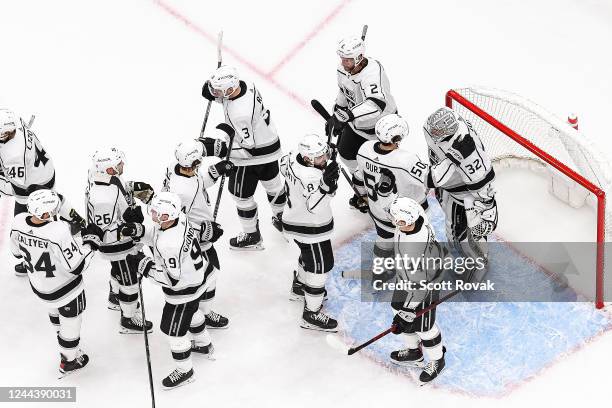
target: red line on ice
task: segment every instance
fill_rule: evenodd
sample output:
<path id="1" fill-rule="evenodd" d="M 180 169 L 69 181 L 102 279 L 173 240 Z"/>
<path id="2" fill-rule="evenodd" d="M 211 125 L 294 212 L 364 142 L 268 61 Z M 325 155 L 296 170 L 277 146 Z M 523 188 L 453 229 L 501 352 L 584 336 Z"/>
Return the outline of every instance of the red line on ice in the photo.
<path id="1" fill-rule="evenodd" d="M 223 50 L 261 77 L 265 79 L 281 92 L 312 113 L 311 105 L 293 91 L 286 87 L 275 79 L 274 75 L 278 70 L 282 66 L 289 62 L 323 27 L 331 21 L 350 0 L 344 0 L 341 4 L 334 9 L 321 23 L 284 58 L 271 72 L 266 72 L 262 69 L 244 57 L 239 53 L 226 45 L 223 45 Z M 202 36 L 210 43 L 216 45 L 216 37 L 199 26 L 177 10 L 162 0 L 155 0 L 153 2 L 169 14 L 185 24 L 189 29 Z"/>
<path id="2" fill-rule="evenodd" d="M 274 76 L 280 69 L 294 58 L 305 46 L 309 42 L 316 36 L 318 35 L 321 30 L 340 14 L 339 13 L 353 0 L 344 0 L 339 4 L 303 39 L 290 51 L 286 54 L 276 66 L 272 68 L 268 74 L 270 76 Z"/>

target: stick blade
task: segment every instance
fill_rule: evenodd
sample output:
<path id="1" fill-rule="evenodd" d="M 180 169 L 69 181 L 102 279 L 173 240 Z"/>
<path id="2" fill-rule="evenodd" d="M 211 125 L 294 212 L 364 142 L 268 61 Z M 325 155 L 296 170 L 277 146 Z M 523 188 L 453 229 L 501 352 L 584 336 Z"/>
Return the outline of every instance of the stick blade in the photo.
<path id="1" fill-rule="evenodd" d="M 316 112 L 326 120 L 329 120 L 330 116 L 331 116 L 327 111 L 323 105 L 317 100 L 316 99 L 312 99 L 311 101 L 311 105 Z"/>
<path id="2" fill-rule="evenodd" d="M 340 353 L 345 355 L 349 355 L 349 350 L 350 348 L 336 335 L 328 334 L 326 337 L 326 341 L 329 346 L 334 349 Z"/>

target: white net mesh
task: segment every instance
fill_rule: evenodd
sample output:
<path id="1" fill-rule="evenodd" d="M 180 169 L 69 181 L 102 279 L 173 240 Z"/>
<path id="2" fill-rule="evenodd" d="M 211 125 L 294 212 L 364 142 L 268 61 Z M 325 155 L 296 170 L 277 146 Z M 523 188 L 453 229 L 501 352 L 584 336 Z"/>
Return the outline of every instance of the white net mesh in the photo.
<path id="1" fill-rule="evenodd" d="M 454 90 L 468 100 L 536 146 L 602 189 L 608 195 L 612 190 L 612 169 L 609 161 L 591 139 L 573 128 L 563 120 L 555 116 L 529 100 L 508 92 L 495 89 L 477 88 L 463 88 Z M 478 133 L 496 167 L 530 166 L 531 169 L 549 171 L 575 190 L 579 190 L 591 205 L 596 206 L 596 198 L 566 176 L 561 174 L 510 137 L 500 131 L 453 99 L 453 108 L 462 116 L 471 122 Z M 612 240 L 612 212 L 606 207 L 606 241 Z M 554 194 L 575 207 L 581 205 L 585 200 L 567 199 Z"/>

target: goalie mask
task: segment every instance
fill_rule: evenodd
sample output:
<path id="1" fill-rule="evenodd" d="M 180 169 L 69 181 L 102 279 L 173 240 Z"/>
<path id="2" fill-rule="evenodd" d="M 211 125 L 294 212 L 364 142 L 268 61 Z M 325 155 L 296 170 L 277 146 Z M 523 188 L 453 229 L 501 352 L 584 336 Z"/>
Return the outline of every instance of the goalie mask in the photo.
<path id="1" fill-rule="evenodd" d="M 447 107 L 444 107 L 439 109 L 429 116 L 425 125 L 425 129 L 435 142 L 436 142 L 445 137 L 454 135 L 457 131 L 459 127 L 458 116 L 453 110 Z"/>
<path id="2" fill-rule="evenodd" d="M 41 190 L 38 190 L 30 194 L 27 201 L 27 206 L 28 212 L 37 218 L 43 220 L 51 220 L 58 212 L 61 205 L 61 200 L 56 192 L 48 189 Z M 48 218 L 43 218 L 44 214 L 48 214 Z"/>

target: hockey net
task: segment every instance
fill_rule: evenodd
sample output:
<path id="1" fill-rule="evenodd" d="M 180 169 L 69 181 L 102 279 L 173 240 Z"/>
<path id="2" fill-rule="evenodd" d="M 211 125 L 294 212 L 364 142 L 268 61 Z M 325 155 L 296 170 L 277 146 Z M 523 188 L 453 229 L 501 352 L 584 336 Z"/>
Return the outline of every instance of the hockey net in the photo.
<path id="1" fill-rule="evenodd" d="M 515 94 L 495 89 L 479 88 L 462 88 L 448 91 L 446 95 L 446 105 L 452 108 L 472 124 L 480 137 L 495 167 L 526 167 L 533 170 L 544 172 L 550 177 L 549 192 L 560 200 L 575 208 L 590 204 L 596 209 L 597 225 L 593 232 L 597 244 L 596 253 L 595 299 L 597 308 L 603 308 L 604 250 L 605 242 L 612 239 L 612 217 L 612 212 L 606 208 L 605 199 L 612 186 L 612 171 L 608 160 L 587 136 L 579 132 L 564 121 L 532 102 Z"/>

